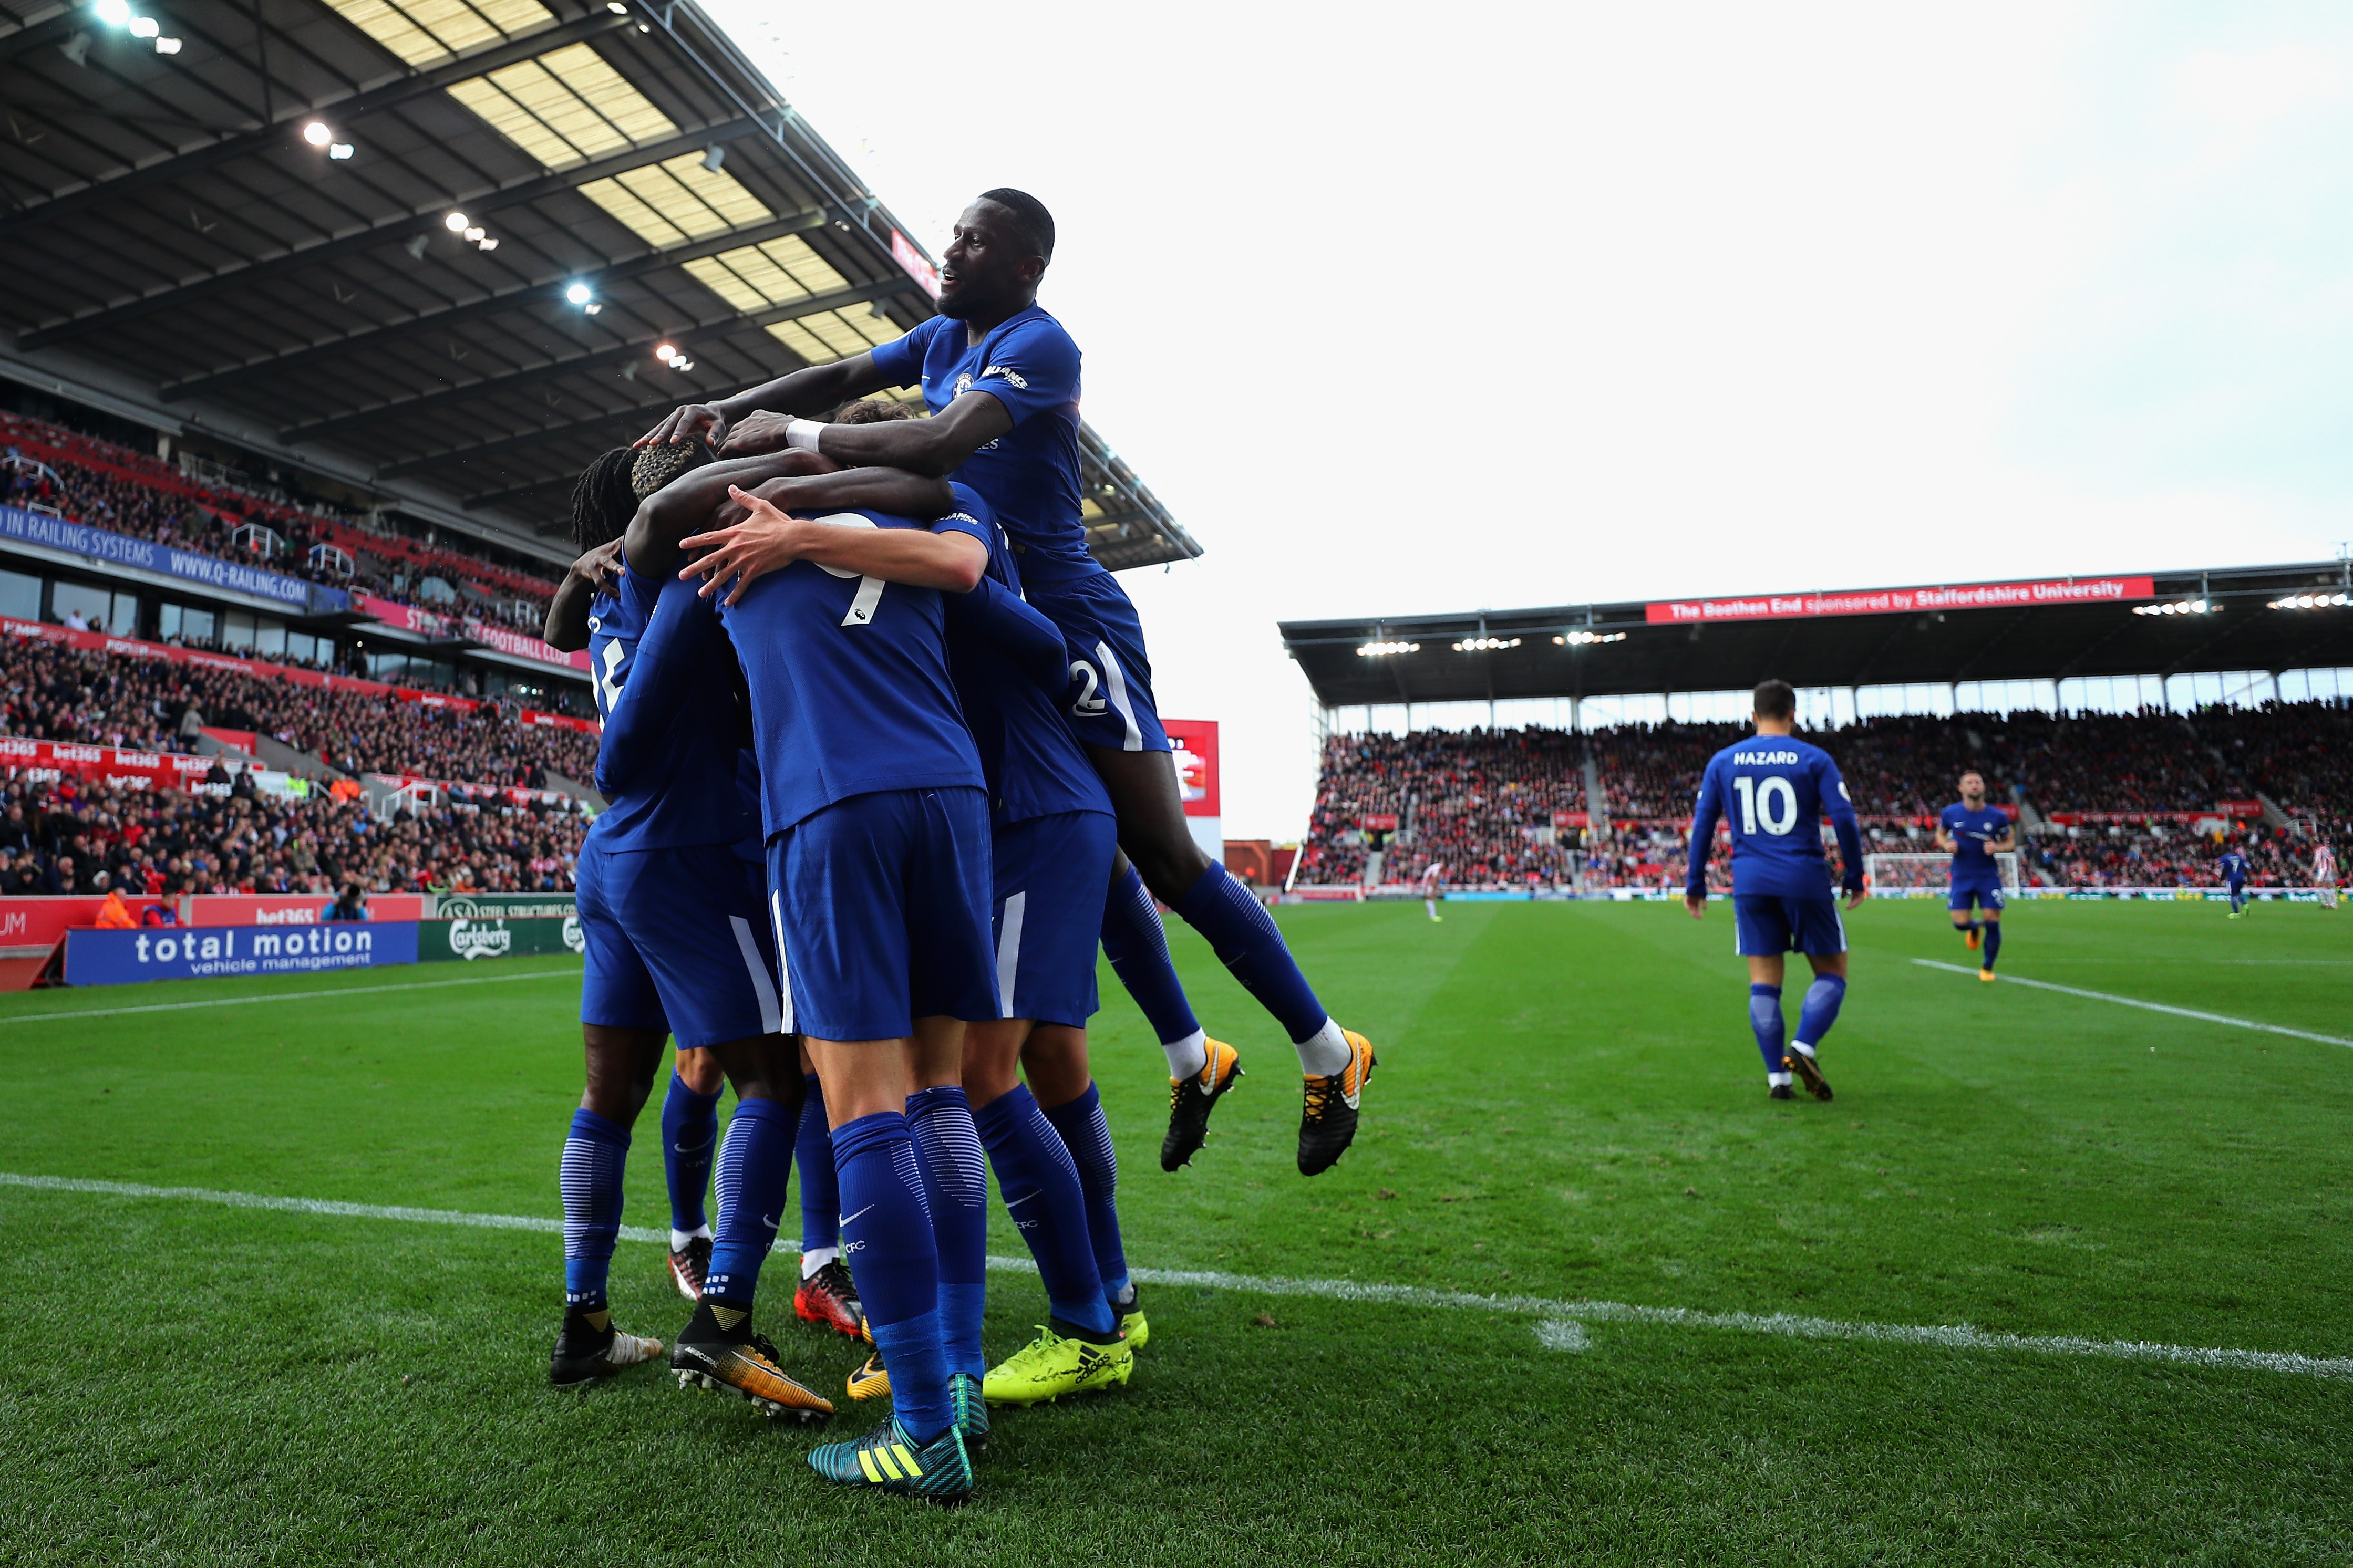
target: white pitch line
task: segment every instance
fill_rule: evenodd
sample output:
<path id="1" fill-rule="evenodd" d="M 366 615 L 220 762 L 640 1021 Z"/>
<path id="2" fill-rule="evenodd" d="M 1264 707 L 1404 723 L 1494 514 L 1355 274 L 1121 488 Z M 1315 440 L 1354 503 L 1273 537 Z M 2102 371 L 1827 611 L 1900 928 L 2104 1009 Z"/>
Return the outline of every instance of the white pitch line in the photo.
<path id="1" fill-rule="evenodd" d="M 269 994 L 110 1008 L 85 1009 L 31 1015 L 0 1016 L 0 1025 L 175 1011 L 293 1000 L 508 983 L 574 975 L 574 971 L 559 969 L 524 973 L 277 994 Z"/>
<path id="2" fill-rule="evenodd" d="M 2005 974 L 2000 983 L 2101 1001 L 2201 1021 L 2352 1048 L 2353 1039 L 2349 1039 L 2100 992 Z M 1957 973 L 1976 974 L 1978 969 L 1915 957 L 1913 964 Z"/>
<path id="3" fill-rule="evenodd" d="M 1712 1312 L 1601 1301 L 1473 1294 L 1364 1282 L 1241 1276 L 1223 1272 L 1135 1268 L 1134 1279 L 1156 1285 L 1537 1318 L 1536 1336 L 1548 1349 L 1584 1349 L 1586 1323 L 1618 1323 L 1715 1330 L 1797 1339 L 1873 1342 L 1962 1351 L 1988 1351 L 2175 1363 L 2213 1369 L 2259 1371 L 2353 1381 L 2353 1357 L 2317 1357 L 2299 1353 L 1991 1332 L 1966 1325 L 1909 1325 L 1850 1321 L 1778 1314 Z M 560 1219 L 364 1205 L 212 1190 L 0 1173 L 0 1186 L 142 1198 L 204 1202 L 252 1209 L 554 1234 L 563 1230 Z M 987 1268 L 999 1272 L 1036 1273 L 1030 1259 L 990 1256 Z M 623 1239 L 667 1244 L 667 1231 L 623 1226 Z M 797 1250 L 797 1241 L 779 1237 L 777 1251 Z"/>

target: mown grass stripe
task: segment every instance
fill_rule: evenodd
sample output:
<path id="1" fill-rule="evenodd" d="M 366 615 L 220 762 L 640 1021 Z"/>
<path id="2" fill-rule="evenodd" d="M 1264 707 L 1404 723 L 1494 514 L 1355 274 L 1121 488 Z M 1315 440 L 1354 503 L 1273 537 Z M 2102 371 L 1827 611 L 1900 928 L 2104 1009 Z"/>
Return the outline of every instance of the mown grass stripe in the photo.
<path id="1" fill-rule="evenodd" d="M 2255 1371 L 2353 1381 L 2353 1357 L 2316 1357 L 2299 1353 L 1985 1331 L 1968 1325 L 1911 1325 L 1849 1321 L 1777 1313 L 1713 1312 L 1611 1302 L 1442 1291 L 1421 1287 L 1138 1268 L 1132 1276 L 1141 1283 L 1263 1295 L 1303 1297 L 1388 1306 L 1537 1317 L 1539 1340 L 1549 1348 L 1576 1351 L 1586 1343 L 1578 1323 L 1616 1323 L 1732 1331 L 1796 1339 L 1869 1342 L 1959 1351 L 1995 1352 L 2162 1363 L 2220 1370 Z M 323 1215 L 561 1234 L 561 1219 L 384 1205 L 0 1172 L 0 1186 L 164 1200 L 204 1202 L 238 1207 Z M 1035 1273 L 1030 1259 L 990 1256 L 987 1267 L 1000 1272 Z M 667 1231 L 623 1226 L 623 1239 L 667 1244 Z M 778 1237 L 776 1250 L 797 1251 L 797 1239 Z"/>
<path id="2" fill-rule="evenodd" d="M 557 977 L 578 979 L 577 970 L 555 969 L 531 973 L 288 993 L 268 994 L 109 1008 L 94 1008 L 16 1016 L 0 1015 L 0 1025 L 123 1016 L 384 993 L 491 984 Z"/>
<path id="3" fill-rule="evenodd" d="M 2244 1029 L 2264 1032 L 2353 1049 L 2353 1040 L 2270 1024 L 2031 979 L 2005 973 L 1999 983 L 2056 993 Z M 1914 964 L 1947 972 L 1975 975 L 1978 968 L 1915 957 Z"/>

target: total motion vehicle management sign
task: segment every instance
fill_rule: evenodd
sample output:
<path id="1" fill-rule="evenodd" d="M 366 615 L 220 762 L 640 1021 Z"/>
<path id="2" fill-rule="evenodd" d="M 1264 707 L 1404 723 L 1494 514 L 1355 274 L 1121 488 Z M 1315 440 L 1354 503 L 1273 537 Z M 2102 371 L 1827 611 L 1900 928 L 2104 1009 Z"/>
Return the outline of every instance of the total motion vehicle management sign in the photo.
<path id="1" fill-rule="evenodd" d="M 70 930 L 67 934 L 63 981 L 69 985 L 114 984 L 158 980 L 309 973 L 413 963 L 418 961 L 418 925 L 415 921 L 284 927 L 149 928 L 135 930 Z"/>

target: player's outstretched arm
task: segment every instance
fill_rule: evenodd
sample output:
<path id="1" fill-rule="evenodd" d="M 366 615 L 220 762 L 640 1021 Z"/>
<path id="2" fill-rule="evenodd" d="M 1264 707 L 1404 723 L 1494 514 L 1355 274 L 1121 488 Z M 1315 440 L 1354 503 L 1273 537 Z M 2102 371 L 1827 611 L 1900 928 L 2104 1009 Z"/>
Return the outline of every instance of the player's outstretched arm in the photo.
<path id="1" fill-rule="evenodd" d="M 737 603 L 748 584 L 759 575 L 797 561 L 807 561 L 838 572 L 872 577 L 887 582 L 962 594 L 972 592 L 986 572 L 988 550 L 976 536 L 955 530 L 849 527 L 786 513 L 771 501 L 736 487 L 729 494 L 747 512 L 742 522 L 681 542 L 710 552 L 681 571 L 681 576 L 703 575 L 706 596 L 733 583 L 726 603 Z"/>
<path id="2" fill-rule="evenodd" d="M 698 438 L 706 439 L 716 447 L 725 442 L 736 424 L 755 412 L 765 411 L 789 416 L 826 413 L 844 403 L 894 384 L 889 374 L 875 365 L 870 352 L 848 359 L 806 368 L 713 403 L 681 405 L 637 442 L 638 447 Z"/>
<path id="3" fill-rule="evenodd" d="M 728 438 L 723 455 L 780 449 L 789 446 L 818 452 L 846 466 L 894 468 L 925 475 L 944 476 L 955 471 L 976 450 L 1012 430 L 1015 420 L 1004 403 L 988 392 L 976 389 L 965 393 L 931 419 L 880 421 L 862 425 L 824 424 L 763 412 L 747 416 Z"/>
<path id="4" fill-rule="evenodd" d="M 589 639 L 588 611 L 596 591 L 609 590 L 617 575 L 621 541 L 615 540 L 588 551 L 574 563 L 553 597 L 544 621 L 543 640 L 561 651 L 573 652 L 587 647 Z"/>
<path id="5" fill-rule="evenodd" d="M 779 479 L 807 475 L 834 466 L 811 454 L 789 451 L 712 463 L 689 470 L 642 500 L 625 535 L 625 557 L 632 567 L 655 575 L 670 572 L 681 540 L 711 525 L 715 512 L 730 506 L 730 489 L 736 485 L 759 485 Z M 738 510 L 726 517 L 729 521 L 741 515 Z"/>
<path id="6" fill-rule="evenodd" d="M 1847 788 L 1834 763 L 1823 759 L 1820 782 L 1820 795 L 1831 822 L 1842 864 L 1842 885 L 1852 909 L 1861 902 L 1864 890 L 1862 849 L 1857 817 Z"/>
<path id="7" fill-rule="evenodd" d="M 1042 688 L 1058 695 L 1068 686 L 1071 673 L 1068 647 L 1060 629 L 997 580 L 984 575 L 973 592 L 947 602 L 950 619 L 996 642 Z"/>

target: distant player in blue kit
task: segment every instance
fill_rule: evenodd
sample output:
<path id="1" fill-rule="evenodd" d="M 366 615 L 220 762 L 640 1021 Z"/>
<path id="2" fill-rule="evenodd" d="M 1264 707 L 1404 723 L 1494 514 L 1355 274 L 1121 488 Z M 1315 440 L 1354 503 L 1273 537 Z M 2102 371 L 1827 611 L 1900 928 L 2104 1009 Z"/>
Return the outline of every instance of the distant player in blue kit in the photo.
<path id="1" fill-rule="evenodd" d="M 1035 300 L 1054 248 L 1054 221 L 1040 202 L 1018 190 L 992 189 L 964 211 L 943 258 L 937 316 L 892 342 L 837 362 L 803 369 L 722 402 L 682 406 L 643 439 L 658 444 L 702 436 L 723 442 L 723 456 L 786 447 L 818 450 L 841 462 L 953 476 L 978 493 L 1011 540 L 1029 604 L 1063 632 L 1078 687 L 1065 709 L 1113 803 L 1124 860 L 1115 863 L 1101 934 L 1105 952 L 1159 1036 L 1171 1069 L 1171 1112 L 1161 1163 L 1173 1172 L 1200 1149 L 1213 1106 L 1240 1076 L 1238 1054 L 1200 1029 L 1171 965 L 1153 897 L 1169 905 L 1206 937 L 1229 971 L 1274 1016 L 1293 1042 L 1305 1079 L 1297 1165 L 1304 1175 L 1327 1170 L 1350 1145 L 1375 1054 L 1366 1039 L 1337 1026 L 1314 996 L 1265 908 L 1191 838 L 1167 738 L 1154 704 L 1149 662 L 1135 610 L 1113 576 L 1090 556 L 1081 510 L 1080 353 L 1070 335 Z M 876 391 L 920 384 L 934 418 L 851 426 L 806 419 Z"/>
<path id="2" fill-rule="evenodd" d="M 1981 773 L 1970 769 L 1959 777 L 1960 801 L 1943 809 L 1935 839 L 1938 848 L 1951 854 L 1948 907 L 1955 930 L 1963 932 L 1968 949 L 1982 949 L 1979 980 L 1991 983 L 2001 943 L 2001 919 L 2006 898 L 1996 855 L 2015 850 L 2014 832 L 2010 816 L 1986 803 L 1986 784 Z M 1981 921 L 1972 910 L 1982 910 Z"/>
<path id="3" fill-rule="evenodd" d="M 1837 837 L 1849 909 L 1863 899 L 1861 839 L 1852 805 L 1835 763 L 1821 749 L 1794 737 L 1795 692 L 1788 682 L 1770 679 L 1757 687 L 1753 702 L 1756 735 L 1716 752 L 1704 770 L 1692 828 L 1686 904 L 1694 920 L 1704 918 L 1707 903 L 1704 874 L 1719 819 L 1729 818 L 1737 952 L 1747 959 L 1750 976 L 1750 1020 L 1767 1070 L 1770 1097 L 1789 1100 L 1793 1073 L 1819 1100 L 1829 1101 L 1833 1094 L 1817 1062 L 1817 1050 L 1837 1018 L 1846 992 L 1846 937 L 1831 888 L 1819 824 L 1827 813 Z M 1784 1052 L 1781 1002 L 1785 953 L 1804 952 L 1816 976 L 1803 1000 L 1797 1037 Z"/>
<path id="4" fill-rule="evenodd" d="M 2236 843 L 2229 843 L 2216 864 L 2224 879 L 2231 906 L 2230 919 L 2240 919 L 2253 902 L 2245 897 L 2245 889 L 2252 869 L 2252 862 Z"/>
<path id="5" fill-rule="evenodd" d="M 756 795 L 748 789 L 733 654 L 715 614 L 686 586 L 629 568 L 608 550 L 638 508 L 630 476 L 638 454 L 628 448 L 604 454 L 580 477 L 572 503 L 575 540 L 589 550 L 551 607 L 546 630 L 559 643 L 576 644 L 585 631 L 604 726 L 595 779 L 610 804 L 593 826 L 578 858 L 577 904 L 586 951 L 581 1010 L 588 1082 L 564 1150 L 560 1184 L 565 1218 L 567 1318 L 550 1363 L 555 1383 L 586 1382 L 630 1358 L 610 1322 L 607 1277 L 622 1213 L 622 1175 L 632 1128 L 670 1035 L 683 1050 L 708 1051 L 736 1086 L 740 1100 L 719 1164 L 720 1222 L 703 1285 L 765 1252 L 776 1234 L 750 1187 L 785 1185 L 801 1088 L 793 1047 L 786 1038 L 763 905 Z M 772 1347 L 748 1333 L 723 1378 L 770 1415 L 821 1419 L 832 1405 L 781 1371 Z M 691 1184 L 672 1170 L 674 1207 L 689 1189 L 698 1211 L 716 1122 L 677 1152 L 691 1157 Z"/>
<path id="6" fill-rule="evenodd" d="M 808 1462 L 826 1479 L 953 1503 L 971 1495 L 967 1437 L 984 1434 L 978 1323 L 984 1280 L 986 1170 L 961 1072 L 965 1022 L 1000 1015 L 990 931 L 987 787 L 946 668 L 944 596 L 974 591 L 988 565 L 986 525 L 953 513 L 929 525 L 884 506 L 925 504 L 936 488 L 884 468 L 757 481 L 783 465 L 757 458 L 694 470 L 645 501 L 631 522 L 625 552 L 631 570 L 677 574 L 688 535 L 724 563 L 737 522 L 756 523 L 790 558 L 719 601 L 745 677 L 759 766 L 769 893 L 788 1027 L 799 1032 L 823 1086 L 839 1195 L 839 1241 L 892 1384 L 892 1412 L 863 1437 L 814 1449 Z M 710 1289 L 680 1349 L 737 1331 L 712 1311 L 720 1269 L 714 1258 Z M 790 516 L 771 500 L 815 512 Z"/>

